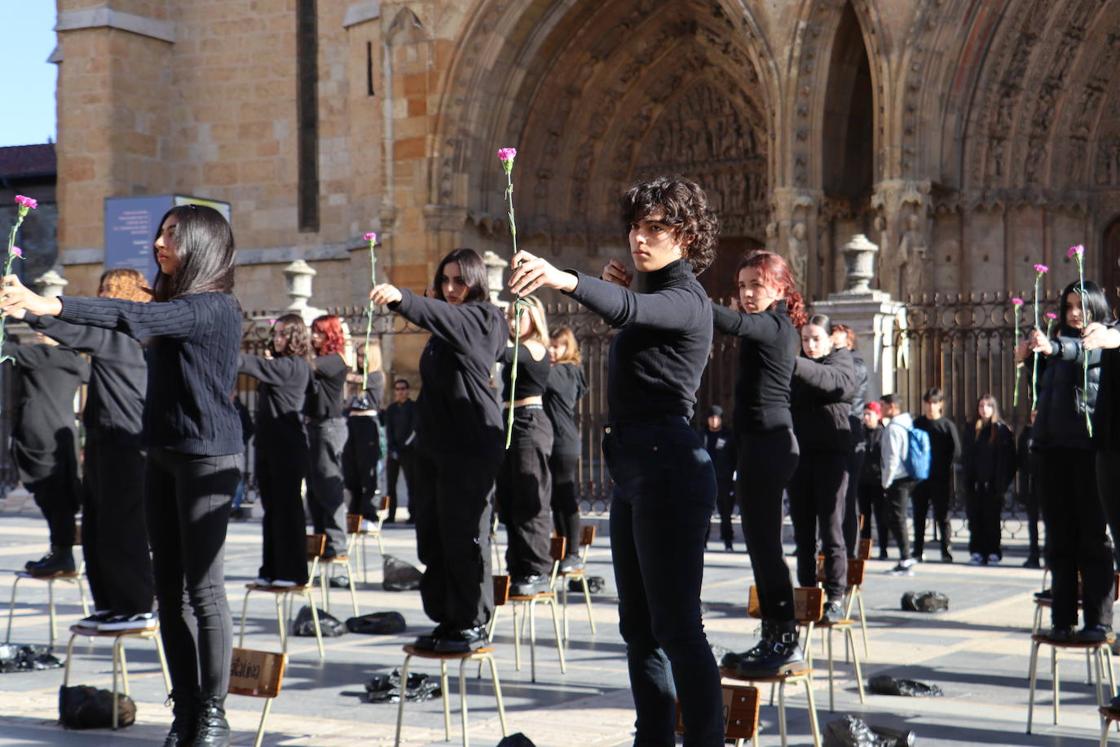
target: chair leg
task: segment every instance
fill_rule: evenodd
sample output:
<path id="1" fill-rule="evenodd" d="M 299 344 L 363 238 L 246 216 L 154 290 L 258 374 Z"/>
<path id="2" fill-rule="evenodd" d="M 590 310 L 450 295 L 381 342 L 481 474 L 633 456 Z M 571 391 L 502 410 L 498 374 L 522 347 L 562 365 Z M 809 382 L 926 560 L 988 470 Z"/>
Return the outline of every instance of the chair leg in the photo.
<path id="1" fill-rule="evenodd" d="M 112 709 L 111 728 L 115 731 L 118 727 L 118 700 L 117 696 L 118 690 L 118 673 L 120 669 L 120 661 L 118 648 L 121 642 L 119 638 L 114 641 L 112 648 L 112 663 L 113 667 L 112 678 Z"/>
<path id="2" fill-rule="evenodd" d="M 490 665 L 492 680 L 499 716 L 503 737 L 508 736 L 508 729 L 505 716 L 504 705 L 501 688 L 496 668 L 496 663 L 492 654 L 486 656 L 486 659 Z"/>
<path id="3" fill-rule="evenodd" d="M 251 590 L 246 590 L 245 596 L 244 596 L 240 621 L 240 629 L 238 647 L 244 647 L 244 638 L 248 603 Z"/>
<path id="4" fill-rule="evenodd" d="M 1093 675 L 1093 657 L 1094 659 L 1093 651 L 1086 649 L 1086 684 L 1092 686 L 1094 682 Z"/>
<path id="5" fill-rule="evenodd" d="M 867 621 L 864 606 L 862 591 L 857 588 L 856 595 L 860 616 L 862 636 L 865 650 L 865 655 L 869 657 L 870 655 L 868 637 L 868 632 Z"/>
<path id="6" fill-rule="evenodd" d="M 172 687 L 170 682 L 169 671 L 163 646 L 160 633 L 157 633 L 152 636 L 161 668 L 162 675 L 169 698 L 170 696 Z"/>
<path id="7" fill-rule="evenodd" d="M 846 630 L 846 638 L 850 646 L 852 654 L 852 659 L 857 682 L 860 701 L 861 705 L 865 703 L 865 694 L 860 660 L 854 639 L 854 632 L 850 626 Z"/>
<path id="8" fill-rule="evenodd" d="M 1108 740 L 1111 723 L 1107 718 L 1102 718 L 1102 724 L 1099 743 L 1100 747 L 1108 747 Z"/>
<path id="9" fill-rule="evenodd" d="M 316 608 L 313 603 L 313 599 L 309 590 L 307 590 L 307 597 L 311 611 L 318 649 L 319 654 L 319 658 L 321 662 L 325 659 L 325 654 L 320 624 Z M 406 680 L 401 680 L 405 682 Z"/>
<path id="10" fill-rule="evenodd" d="M 119 655 L 121 667 L 122 685 L 123 695 L 130 696 L 130 685 L 128 676 L 127 663 L 124 644 L 125 636 L 118 637 L 119 645 Z"/>
<path id="11" fill-rule="evenodd" d="M 1053 724 L 1057 726 L 1059 718 L 1060 696 L 1060 679 L 1059 666 L 1056 647 L 1052 652 L 1052 669 L 1053 675 L 1052 679 L 1053 689 Z"/>
<path id="12" fill-rule="evenodd" d="M 520 629 L 518 617 L 518 609 L 522 604 L 515 602 L 512 605 L 515 657 L 515 667 L 516 671 L 520 671 L 521 664 L 520 645 Z"/>
<path id="13" fill-rule="evenodd" d="M 407 699 L 403 696 L 399 700 L 395 739 L 394 743 L 395 747 L 399 747 L 401 740 L 401 733 L 402 727 L 404 706 Z M 409 666 L 412 655 L 408 654 L 405 658 L 401 670 L 401 683 L 407 683 Z M 308 592 L 309 597 L 311 592 Z"/>
<path id="14" fill-rule="evenodd" d="M 821 632 L 827 639 L 828 672 L 829 680 L 829 712 L 834 713 L 834 670 L 833 647 L 833 632 L 834 628 L 830 627 L 825 631 Z"/>
<path id="15" fill-rule="evenodd" d="M 52 649 L 56 638 L 56 611 L 54 597 L 54 580 L 50 578 L 47 582 L 48 594 L 48 606 L 50 630 L 49 643 Z"/>
<path id="16" fill-rule="evenodd" d="M 346 564 L 348 573 L 349 587 L 352 605 L 353 616 L 358 618 L 359 614 L 358 605 L 356 599 L 356 594 L 354 574 L 349 561 Z"/>
<path id="17" fill-rule="evenodd" d="M 448 680 L 446 660 L 440 659 L 440 679 L 445 731 L 445 741 L 450 741 L 450 715 L 448 685 Z M 408 680 L 402 679 L 402 685 L 406 685 Z"/>
<path id="18" fill-rule="evenodd" d="M 817 716 L 811 675 L 807 675 L 804 681 L 806 692 L 809 711 L 810 727 L 814 747 L 821 747 L 821 740 L 819 724 Z"/>
<path id="19" fill-rule="evenodd" d="M 591 630 L 593 636 L 597 633 L 592 611 L 592 604 L 586 573 L 585 573 L 580 577 L 586 608 L 587 608 L 588 618 Z"/>
<path id="20" fill-rule="evenodd" d="M 65 665 L 64 674 L 63 686 L 67 686 L 69 677 L 72 658 L 72 651 L 75 640 L 78 634 L 72 633 L 68 641 Z"/>
<path id="21" fill-rule="evenodd" d="M 285 595 L 281 594 L 275 594 L 274 597 L 278 627 L 278 633 L 282 646 L 282 652 L 287 653 L 287 631 L 284 616 L 284 602 L 283 600 Z"/>
<path id="22" fill-rule="evenodd" d="M 535 617 L 535 600 L 528 602 L 527 609 L 528 622 L 530 630 L 530 646 L 531 668 L 531 682 L 536 682 L 535 675 L 535 660 L 536 640 Z"/>
<path id="23" fill-rule="evenodd" d="M 561 590 L 562 598 L 563 637 L 565 645 L 569 639 L 570 633 L 568 615 L 568 580 L 565 576 L 560 579 L 563 582 Z"/>
<path id="24" fill-rule="evenodd" d="M 566 665 L 564 656 L 563 645 L 560 635 L 560 629 L 557 617 L 556 601 L 554 597 L 549 600 L 549 605 L 551 609 L 553 626 L 556 637 L 557 647 L 560 665 L 561 673 L 566 673 Z"/>
<path id="25" fill-rule="evenodd" d="M 18 584 L 21 579 L 21 577 L 17 575 L 13 583 L 9 608 L 7 630 L 5 638 L 5 643 L 9 643 L 11 634 L 14 611 L 14 605 L 16 597 Z"/>
<path id="26" fill-rule="evenodd" d="M 785 685 L 784 681 L 778 685 L 778 715 L 780 740 L 782 747 L 787 747 L 788 742 L 787 737 L 787 728 L 785 708 L 785 699 L 784 695 Z"/>
<path id="27" fill-rule="evenodd" d="M 81 575 L 79 575 L 76 580 L 76 584 L 78 588 L 83 613 L 83 617 L 87 617 L 90 615 L 83 579 Z"/>
<path id="28" fill-rule="evenodd" d="M 469 732 L 468 701 L 465 672 L 466 658 L 460 661 L 459 679 L 461 714 L 462 740 L 463 747 L 469 747 Z"/>
<path id="29" fill-rule="evenodd" d="M 1033 712 L 1036 689 L 1038 654 L 1039 656 L 1040 642 L 1032 640 L 1031 656 L 1029 667 L 1029 688 L 1028 719 L 1026 733 L 1031 734 L 1033 718 Z"/>
<path id="30" fill-rule="evenodd" d="M 319 573 L 321 602 L 325 611 L 330 612 L 329 602 L 328 581 L 327 577 L 329 570 L 329 564 L 324 564 L 320 566 Z"/>
<path id="31" fill-rule="evenodd" d="M 261 718 L 253 747 L 261 747 L 265 730 L 266 722 L 269 716 L 274 698 L 267 698 L 263 708 Z"/>

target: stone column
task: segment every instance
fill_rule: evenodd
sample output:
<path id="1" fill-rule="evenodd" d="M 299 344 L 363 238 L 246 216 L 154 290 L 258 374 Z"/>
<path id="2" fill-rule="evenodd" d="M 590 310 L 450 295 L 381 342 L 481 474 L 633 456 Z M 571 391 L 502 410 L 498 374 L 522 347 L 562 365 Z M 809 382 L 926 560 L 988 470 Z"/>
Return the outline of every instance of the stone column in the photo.
<path id="1" fill-rule="evenodd" d="M 899 352 L 895 346 L 896 333 L 905 327 L 905 305 L 893 300 L 889 293 L 869 288 L 869 282 L 873 276 L 875 256 L 880 249 L 862 234 L 855 234 L 845 245 L 843 249 L 847 271 L 847 285 L 843 291 L 830 294 L 827 300 L 817 302 L 812 305 L 813 312 L 827 314 L 833 323 L 843 323 L 852 329 L 857 341 L 857 352 L 864 359 L 869 375 L 868 401 L 895 390 L 895 375 Z"/>
<path id="2" fill-rule="evenodd" d="M 289 295 L 290 301 L 286 311 L 290 313 L 299 314 L 308 325 L 318 316 L 322 314 L 323 310 L 308 306 L 308 302 L 312 295 L 312 281 L 317 271 L 301 259 L 292 262 L 283 269 L 287 294 Z"/>

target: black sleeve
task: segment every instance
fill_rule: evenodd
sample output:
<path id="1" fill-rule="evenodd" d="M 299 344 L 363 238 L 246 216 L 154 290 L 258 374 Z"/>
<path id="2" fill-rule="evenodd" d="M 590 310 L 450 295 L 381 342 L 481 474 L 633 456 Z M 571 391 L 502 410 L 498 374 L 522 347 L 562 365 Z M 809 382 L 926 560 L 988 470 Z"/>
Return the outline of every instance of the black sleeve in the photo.
<path id="1" fill-rule="evenodd" d="M 956 461 L 961 457 L 962 449 L 962 445 L 958 429 L 953 421 L 947 418 L 946 419 L 948 428 L 952 438 L 953 446 L 952 461 Z"/>
<path id="2" fill-rule="evenodd" d="M 495 307 L 487 302 L 470 302 L 457 305 L 416 295 L 407 289 L 401 289 L 402 299 L 398 304 L 389 304 L 390 308 L 449 344 L 459 352 L 470 352 L 479 338 L 489 338 L 496 319 L 501 317 L 493 313 Z"/>
<path id="3" fill-rule="evenodd" d="M 856 384 L 855 373 L 850 360 L 837 357 L 827 365 L 804 357 L 795 358 L 794 378 L 817 394 L 832 402 L 850 401 L 855 392 Z"/>
<path id="4" fill-rule="evenodd" d="M 111 344 L 115 333 L 109 330 L 95 327 L 72 324 L 53 317 L 39 317 L 32 314 L 26 314 L 25 320 L 31 328 L 38 330 L 62 344 L 77 351 L 96 355 L 104 353 Z"/>
<path id="5" fill-rule="evenodd" d="M 332 379 L 340 377 L 349 371 L 349 367 L 344 358 L 339 354 L 333 353 L 317 357 L 312 364 L 315 379 Z"/>
<path id="6" fill-rule="evenodd" d="M 598 314 L 611 326 L 617 328 L 635 325 L 670 331 L 685 331 L 695 328 L 699 318 L 695 293 L 685 287 L 670 287 L 654 293 L 636 293 L 626 288 L 579 272 L 569 271 L 576 275 L 578 282 L 576 287 L 569 295 L 583 305 Z"/>
<path id="7" fill-rule="evenodd" d="M 252 377 L 264 383 L 272 385 L 281 385 L 289 381 L 297 375 L 298 368 L 303 363 L 303 359 L 287 356 L 272 359 L 268 359 L 254 355 L 241 353 L 238 360 L 238 372 Z"/>
<path id="8" fill-rule="evenodd" d="M 778 338 L 781 333 L 782 327 L 781 321 L 776 314 L 767 312 L 752 314 L 739 312 L 714 302 L 711 303 L 713 312 L 713 322 L 715 330 L 724 334 L 743 338 L 758 342 L 769 342 Z"/>
<path id="9" fill-rule="evenodd" d="M 39 367 L 46 361 L 46 351 L 44 345 L 19 345 L 6 340 L 2 347 L 2 356 L 11 357 L 16 365 L 24 368 L 33 369 Z"/>
<path id="10" fill-rule="evenodd" d="M 138 339 L 156 336 L 175 338 L 187 338 L 194 329 L 197 317 L 193 303 L 181 298 L 166 302 L 133 302 L 116 299 L 62 296 L 60 300 L 62 307 L 58 317 L 63 321 L 123 332 Z"/>

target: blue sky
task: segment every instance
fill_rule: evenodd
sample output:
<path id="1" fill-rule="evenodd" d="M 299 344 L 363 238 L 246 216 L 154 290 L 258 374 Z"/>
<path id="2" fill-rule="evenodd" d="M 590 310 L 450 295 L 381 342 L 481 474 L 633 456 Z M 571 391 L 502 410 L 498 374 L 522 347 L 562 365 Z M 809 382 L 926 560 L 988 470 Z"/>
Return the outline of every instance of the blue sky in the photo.
<path id="1" fill-rule="evenodd" d="M 56 8 L 55 0 L 0 0 L 0 16 L 4 21 L 0 26 L 0 70 L 4 70 L 5 90 L 0 96 L 0 146 L 35 144 L 57 139 L 55 96 L 57 70 L 55 65 L 45 62 L 57 43 L 54 31 Z"/>

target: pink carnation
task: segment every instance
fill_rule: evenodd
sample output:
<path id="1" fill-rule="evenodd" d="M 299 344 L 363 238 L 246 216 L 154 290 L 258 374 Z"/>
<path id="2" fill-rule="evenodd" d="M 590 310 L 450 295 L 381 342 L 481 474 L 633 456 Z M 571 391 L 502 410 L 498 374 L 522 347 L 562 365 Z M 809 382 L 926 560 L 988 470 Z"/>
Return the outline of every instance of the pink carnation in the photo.
<path id="1" fill-rule="evenodd" d="M 1021 306 L 1025 303 L 1023 299 L 1019 297 L 1011 297 L 1011 303 L 1015 306 Z"/>
<path id="2" fill-rule="evenodd" d="M 369 241 L 367 242 L 375 243 L 377 239 L 377 234 L 374 232 L 368 232 L 363 235 L 364 240 Z"/>
<path id="3" fill-rule="evenodd" d="M 1036 273 L 1043 274 L 1048 272 L 1049 270 L 1048 266 L 1043 264 L 1035 264 L 1034 269 Z"/>
<path id="4" fill-rule="evenodd" d="M 501 148 L 496 152 L 500 161 L 505 162 L 514 160 L 517 154 L 517 148 L 505 147 L 507 148 Z"/>
<path id="5" fill-rule="evenodd" d="M 29 209 L 35 209 L 38 207 L 37 200 L 23 195 L 16 195 L 15 202 L 21 207 Z"/>
<path id="6" fill-rule="evenodd" d="M 18 258 L 23 258 L 23 252 L 21 248 L 17 246 L 13 246 L 10 251 L 12 255 Z"/>
<path id="7" fill-rule="evenodd" d="M 1077 256 L 1083 255 L 1085 250 L 1083 245 L 1074 245 L 1069 248 L 1066 256 L 1071 259 Z"/>
<path id="8" fill-rule="evenodd" d="M 1057 319 L 1057 314 L 1053 312 L 1048 312 L 1045 314 L 1045 318 L 1051 321 L 1053 321 Z"/>

